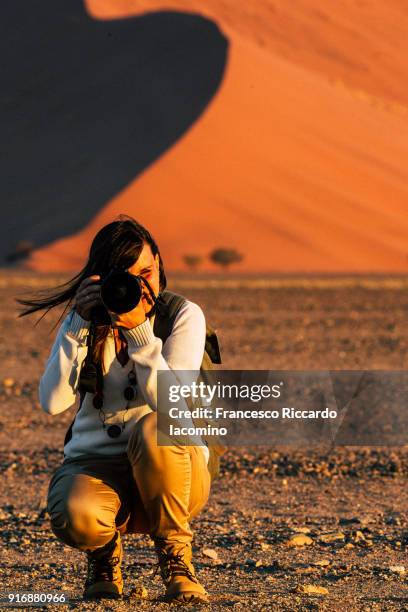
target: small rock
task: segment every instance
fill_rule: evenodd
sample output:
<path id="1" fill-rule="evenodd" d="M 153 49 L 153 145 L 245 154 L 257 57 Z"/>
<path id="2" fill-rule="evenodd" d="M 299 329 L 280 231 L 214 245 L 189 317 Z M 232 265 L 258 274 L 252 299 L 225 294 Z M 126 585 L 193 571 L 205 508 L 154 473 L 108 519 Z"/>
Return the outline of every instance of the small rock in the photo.
<path id="1" fill-rule="evenodd" d="M 365 535 L 359 530 L 355 532 L 354 540 L 357 542 L 364 541 L 366 540 Z"/>
<path id="2" fill-rule="evenodd" d="M 214 560 L 217 560 L 218 558 L 218 553 L 214 549 L 208 548 L 204 548 L 202 551 L 203 554 L 208 557 Z"/>
<path id="3" fill-rule="evenodd" d="M 132 598 L 141 599 L 147 599 L 148 597 L 148 592 L 147 590 L 144 586 L 140 585 L 132 589 L 130 593 L 130 597 Z"/>
<path id="4" fill-rule="evenodd" d="M 330 543 L 338 541 L 344 541 L 345 537 L 344 533 L 340 532 L 329 532 L 331 533 L 322 534 L 318 537 L 321 541 L 326 543 Z"/>
<path id="5" fill-rule="evenodd" d="M 314 566 L 321 567 L 326 567 L 330 565 L 331 563 L 331 561 L 327 559 L 322 559 L 313 563 Z"/>
<path id="6" fill-rule="evenodd" d="M 313 540 L 309 536 L 302 534 L 295 534 L 287 543 L 287 545 L 291 547 L 301 547 L 313 544 Z"/>
<path id="7" fill-rule="evenodd" d="M 389 569 L 391 572 L 401 574 L 405 574 L 406 571 L 405 566 L 399 565 L 395 565 L 397 566 L 390 566 Z"/>
<path id="8" fill-rule="evenodd" d="M 314 566 L 307 566 L 305 567 L 299 567 L 295 569 L 295 572 L 299 574 L 311 574 L 316 572 L 317 571 L 318 571 L 316 567 Z"/>
<path id="9" fill-rule="evenodd" d="M 296 527 L 295 532 L 301 534 L 308 534 L 312 531 L 307 527 Z"/>
<path id="10" fill-rule="evenodd" d="M 355 523 L 359 523 L 361 522 L 359 518 L 357 517 L 345 518 L 347 517 L 341 517 L 339 520 L 339 525 L 349 525 Z"/>
<path id="11" fill-rule="evenodd" d="M 316 585 L 299 585 L 296 589 L 297 592 L 306 594 L 311 595 L 316 594 L 321 595 L 325 595 L 329 594 L 329 592 L 327 588 L 318 586 Z"/>
<path id="12" fill-rule="evenodd" d="M 244 562 L 245 564 L 250 566 L 255 567 L 257 562 L 256 560 L 251 558 L 246 558 Z"/>

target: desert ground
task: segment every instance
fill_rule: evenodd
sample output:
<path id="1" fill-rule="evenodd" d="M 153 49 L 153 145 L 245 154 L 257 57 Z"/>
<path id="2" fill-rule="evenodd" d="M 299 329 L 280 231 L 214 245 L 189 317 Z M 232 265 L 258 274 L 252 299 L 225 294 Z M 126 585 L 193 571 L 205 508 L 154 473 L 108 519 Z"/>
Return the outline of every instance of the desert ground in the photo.
<path id="1" fill-rule="evenodd" d="M 326 610 L 371 611 L 408 609 L 407 567 L 406 552 L 408 447 L 336 447 L 328 453 L 318 448 L 230 448 L 223 458 L 220 478 L 214 482 L 208 506 L 194 522 L 194 556 L 197 573 L 211 595 L 211 604 L 202 609 L 278 610 Z M 52 606 L 48 609 L 105 610 L 165 610 L 168 606 L 157 599 L 163 590 L 159 576 L 153 577 L 155 557 L 148 537 L 139 535 L 124 536 L 124 599 L 116 602 L 84 603 L 81 598 L 86 566 L 84 554 L 60 543 L 50 531 L 46 507 L 46 492 L 50 476 L 62 460 L 62 442 L 75 408 L 53 418 L 40 409 L 37 392 L 39 380 L 56 332 L 51 330 L 62 310 L 52 311 L 35 327 L 39 315 L 19 318 L 15 298 L 47 286 L 54 286 L 69 277 L 4 269 L 0 278 L 1 357 L 0 436 L 2 483 L 0 494 L 2 556 L 0 561 L 1 591 L 65 592 L 70 597 L 70 605 Z M 306 279 L 299 277 L 239 278 L 174 276 L 169 282 L 169 287 L 201 305 L 209 322 L 218 330 L 225 369 L 406 369 L 408 354 L 408 279 L 397 277 L 319 277 Z M 288 544 L 297 533 L 303 538 L 304 546 L 292 546 Z M 318 586 L 322 593 L 308 593 Z"/>

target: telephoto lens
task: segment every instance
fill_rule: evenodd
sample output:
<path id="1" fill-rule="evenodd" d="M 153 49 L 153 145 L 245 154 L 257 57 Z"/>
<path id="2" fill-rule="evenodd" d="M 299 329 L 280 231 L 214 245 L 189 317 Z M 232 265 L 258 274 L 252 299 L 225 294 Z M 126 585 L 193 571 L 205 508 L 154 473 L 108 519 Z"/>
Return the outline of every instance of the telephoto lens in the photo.
<path id="1" fill-rule="evenodd" d="M 142 285 L 139 277 L 123 270 L 112 270 L 105 278 L 102 282 L 101 287 L 101 298 L 107 309 L 117 314 L 121 314 L 129 312 L 135 308 L 139 302 L 142 296 Z"/>

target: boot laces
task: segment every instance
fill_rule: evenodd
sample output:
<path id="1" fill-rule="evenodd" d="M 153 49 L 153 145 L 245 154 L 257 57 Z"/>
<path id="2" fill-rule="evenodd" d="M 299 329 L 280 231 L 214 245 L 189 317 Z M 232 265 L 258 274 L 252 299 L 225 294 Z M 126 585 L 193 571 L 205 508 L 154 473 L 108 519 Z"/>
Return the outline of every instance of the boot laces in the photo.
<path id="1" fill-rule="evenodd" d="M 166 582 L 176 575 L 188 577 L 192 581 L 198 583 L 197 579 L 190 569 L 185 561 L 181 552 L 175 553 L 160 551 L 158 563 L 157 562 L 154 577 L 160 569 L 163 578 Z"/>
<path id="2" fill-rule="evenodd" d="M 116 556 L 111 557 L 107 556 L 99 558 L 92 557 L 92 555 L 88 554 L 88 569 L 87 582 L 106 581 L 113 581 L 113 574 L 114 570 L 120 561 L 120 557 Z"/>

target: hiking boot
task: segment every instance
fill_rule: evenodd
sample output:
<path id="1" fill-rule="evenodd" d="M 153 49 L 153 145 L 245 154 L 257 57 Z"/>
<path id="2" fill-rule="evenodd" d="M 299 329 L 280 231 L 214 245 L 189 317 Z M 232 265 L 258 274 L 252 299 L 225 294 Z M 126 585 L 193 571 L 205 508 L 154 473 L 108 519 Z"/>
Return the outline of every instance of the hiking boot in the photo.
<path id="1" fill-rule="evenodd" d="M 86 599 L 93 599 L 106 598 L 117 599 L 121 598 L 123 590 L 123 583 L 121 569 L 121 564 L 123 556 L 123 550 L 119 531 L 117 531 L 114 537 L 108 544 L 101 548 L 91 552 L 87 552 L 88 564 L 87 576 L 85 584 L 83 598 Z"/>
<path id="2" fill-rule="evenodd" d="M 160 573 L 166 587 L 166 591 L 162 599 L 168 603 L 172 602 L 180 604 L 203 603 L 209 601 L 207 593 L 196 577 L 194 568 L 191 562 L 192 553 L 190 544 L 171 546 L 155 539 L 155 546 L 158 557 L 157 571 L 160 567 Z"/>

